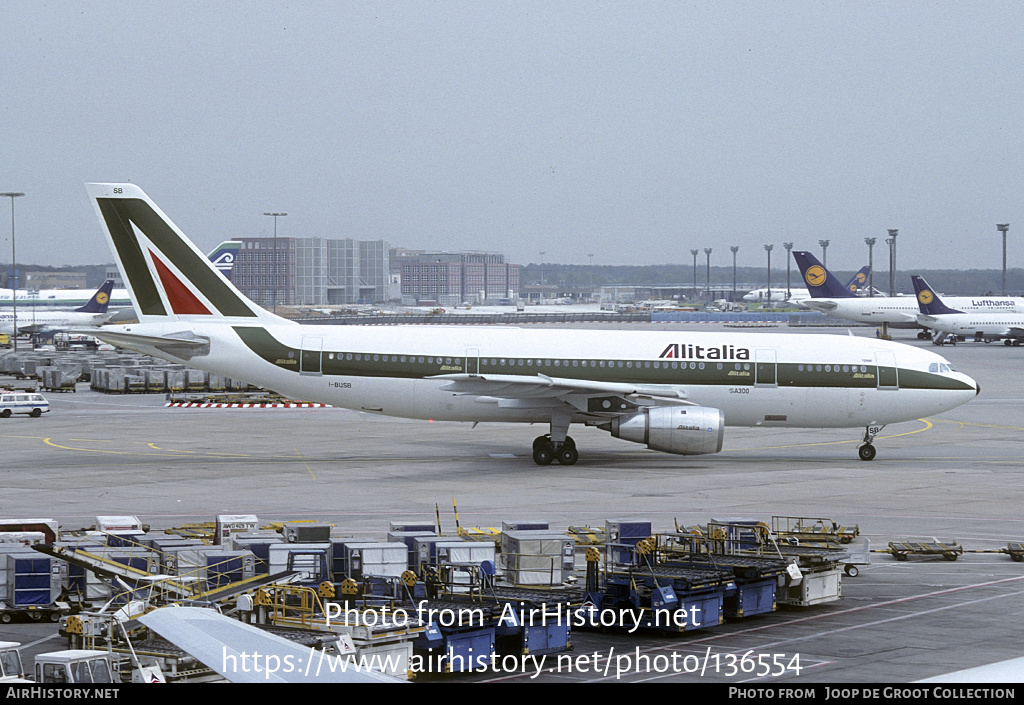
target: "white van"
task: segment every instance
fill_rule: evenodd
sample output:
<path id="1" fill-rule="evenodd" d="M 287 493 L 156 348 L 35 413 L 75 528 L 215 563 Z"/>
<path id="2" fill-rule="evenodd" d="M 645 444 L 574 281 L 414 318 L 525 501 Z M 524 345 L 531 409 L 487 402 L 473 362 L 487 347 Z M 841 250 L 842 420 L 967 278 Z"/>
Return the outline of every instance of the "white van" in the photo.
<path id="1" fill-rule="evenodd" d="M 33 417 L 37 417 L 49 411 L 49 403 L 42 395 L 31 392 L 0 392 L 0 417 L 8 418 L 13 414 L 27 414 Z"/>

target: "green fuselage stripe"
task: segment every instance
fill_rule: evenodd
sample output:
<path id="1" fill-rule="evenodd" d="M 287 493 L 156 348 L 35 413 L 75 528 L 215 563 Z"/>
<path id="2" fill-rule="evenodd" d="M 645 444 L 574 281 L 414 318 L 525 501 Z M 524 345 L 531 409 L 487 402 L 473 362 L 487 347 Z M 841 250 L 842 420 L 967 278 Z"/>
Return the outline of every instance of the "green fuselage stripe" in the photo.
<path id="1" fill-rule="evenodd" d="M 894 377 L 893 368 L 870 365 L 771 363 L 748 361 L 632 360 L 543 358 L 457 357 L 321 350 L 304 351 L 284 345 L 262 328 L 236 326 L 232 327 L 247 346 L 264 360 L 281 368 L 295 372 L 318 372 L 328 376 L 374 377 L 420 379 L 439 375 L 470 373 L 529 376 L 544 375 L 551 377 L 612 383 L 645 384 L 747 386 L 759 383 L 786 387 L 875 389 L 878 385 L 876 372 L 885 379 Z M 958 380 L 945 375 L 900 368 L 898 372 L 899 387 L 907 389 L 935 389 L 966 390 L 971 388 Z"/>

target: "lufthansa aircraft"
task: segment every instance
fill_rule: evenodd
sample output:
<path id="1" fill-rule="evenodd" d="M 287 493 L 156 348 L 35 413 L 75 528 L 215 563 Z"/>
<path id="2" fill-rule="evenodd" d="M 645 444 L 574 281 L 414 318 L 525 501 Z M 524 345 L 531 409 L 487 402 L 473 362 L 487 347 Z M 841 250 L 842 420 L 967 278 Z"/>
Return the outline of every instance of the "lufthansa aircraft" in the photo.
<path id="1" fill-rule="evenodd" d="M 803 306 L 806 300 L 812 296 L 807 288 L 795 289 L 790 288 L 788 297 L 786 288 L 780 286 L 772 289 L 763 288 L 752 290 L 743 296 L 743 300 L 749 302 L 757 302 L 766 301 L 777 302 L 788 301 Z M 855 295 L 863 295 L 864 288 L 867 284 L 870 267 L 865 265 L 847 282 L 846 289 Z"/>
<path id="2" fill-rule="evenodd" d="M 994 340 L 1004 340 L 1004 344 L 1019 346 L 1024 336 L 1024 314 L 1007 311 L 1000 313 L 966 312 L 952 308 L 943 302 L 922 277 L 912 276 L 920 312 L 916 320 L 922 325 L 944 334 L 951 334 L 964 338 L 972 338 L 977 341 L 990 342 Z"/>
<path id="3" fill-rule="evenodd" d="M 84 306 L 68 311 L 41 309 L 20 310 L 17 315 L 17 328 L 19 332 L 37 332 L 47 329 L 62 329 L 85 326 L 102 326 L 110 317 L 108 310 L 110 297 L 114 282 L 107 279 Z M 13 308 L 0 314 L 0 332 L 10 334 L 14 332 L 14 315 Z"/>
<path id="4" fill-rule="evenodd" d="M 793 255 L 813 298 L 801 302 L 805 307 L 848 320 L 874 325 L 882 325 L 895 328 L 923 328 L 917 317 L 919 312 L 917 299 L 909 296 L 891 297 L 855 297 L 843 288 L 833 274 L 828 270 L 809 252 L 793 251 Z M 946 302 L 951 306 L 965 312 L 990 313 L 1024 313 L 1024 299 L 1016 297 L 952 297 Z M 928 337 L 925 331 L 918 336 L 923 339 Z"/>
<path id="5" fill-rule="evenodd" d="M 138 324 L 104 327 L 95 334 L 107 342 L 262 386 L 292 397 L 391 416 L 470 422 L 547 423 L 551 432 L 533 441 L 534 462 L 575 464 L 579 454 L 568 432 L 572 423 L 597 426 L 620 438 L 663 452 L 687 455 L 719 452 L 726 426 L 866 428 L 860 458 L 874 458 L 873 438 L 886 425 L 940 413 L 965 403 L 978 393 L 978 385 L 936 354 L 905 345 L 851 336 L 648 331 L 542 330 L 494 326 L 403 326 L 351 327 L 302 325 L 273 315 L 242 296 L 137 185 L 130 184 L 88 184 L 87 189 L 141 320 Z"/>

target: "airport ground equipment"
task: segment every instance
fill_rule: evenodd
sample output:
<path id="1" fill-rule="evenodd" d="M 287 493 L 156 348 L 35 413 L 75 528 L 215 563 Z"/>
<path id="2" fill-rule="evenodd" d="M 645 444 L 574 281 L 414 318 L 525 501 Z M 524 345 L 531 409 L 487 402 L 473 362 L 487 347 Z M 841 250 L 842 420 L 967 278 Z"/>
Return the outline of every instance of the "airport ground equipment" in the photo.
<path id="1" fill-rule="evenodd" d="M 23 616 L 35 621 L 46 619 L 55 622 L 70 611 L 71 606 L 63 597 L 63 582 L 65 574 L 62 564 L 26 546 L 16 543 L 0 544 L 0 623 L 10 623 L 15 617 Z"/>
<path id="2" fill-rule="evenodd" d="M 106 651 L 93 649 L 76 649 L 37 655 L 35 659 L 35 682 L 41 684 L 79 685 L 83 684 L 120 683 L 119 670 L 120 658 Z"/>
<path id="3" fill-rule="evenodd" d="M 724 606 L 727 592 L 736 589 L 731 571 L 701 562 L 695 563 L 681 558 L 680 554 L 660 550 L 657 538 L 649 537 L 634 543 L 624 544 L 606 543 L 603 550 L 588 546 L 586 554 L 587 565 L 584 601 L 576 613 L 580 624 L 591 627 L 612 627 L 630 630 L 641 628 L 661 631 L 680 632 L 716 627 L 724 621 Z M 622 535 L 620 521 L 618 526 L 610 527 L 609 535 Z M 605 567 L 599 566 L 603 554 Z"/>
<path id="4" fill-rule="evenodd" d="M 859 525 L 848 527 L 842 526 L 832 519 L 822 518 L 791 516 L 773 516 L 771 525 L 772 531 L 780 542 L 784 542 L 794 539 L 802 545 L 814 545 L 838 543 L 847 544 L 859 535 Z"/>
<path id="5" fill-rule="evenodd" d="M 576 526 L 568 526 L 566 533 L 575 538 L 577 546 L 599 546 L 604 544 L 606 535 L 604 527 Z"/>
<path id="6" fill-rule="evenodd" d="M 770 530 L 762 521 L 720 520 L 709 521 L 702 538 L 696 531 L 673 535 L 670 550 L 677 555 L 682 554 L 691 563 L 704 563 L 731 570 L 735 581 L 735 590 L 727 592 L 724 612 L 727 619 L 735 619 L 771 612 L 777 609 L 777 585 L 788 574 L 792 574 L 791 560 L 782 556 L 772 538 Z"/>
<path id="7" fill-rule="evenodd" d="M 1004 553 L 1009 555 L 1013 561 L 1018 562 L 1024 561 L 1024 542 L 1010 541 L 1005 549 L 999 549 L 999 553 Z"/>
<path id="8" fill-rule="evenodd" d="M 787 546 L 817 547 L 831 549 L 841 549 L 843 553 L 842 562 L 846 575 L 853 577 L 859 574 L 858 566 L 870 564 L 870 541 L 866 538 L 859 538 L 859 525 L 848 527 L 843 526 L 831 519 L 823 518 L 788 516 L 772 516 L 772 533 L 776 539 L 779 547 L 783 549 Z"/>
<path id="9" fill-rule="evenodd" d="M 933 537 L 931 541 L 889 541 L 889 551 L 896 560 L 905 561 L 911 555 L 942 555 L 946 560 L 954 561 L 965 552 L 963 548 L 955 539 L 938 539 Z"/>
<path id="10" fill-rule="evenodd" d="M 532 530 L 503 530 L 501 534 L 500 566 L 506 579 L 514 585 L 559 586 L 574 578 L 575 564 L 575 541 L 570 535 L 544 529 Z"/>
<path id="11" fill-rule="evenodd" d="M 27 679 L 27 674 L 24 668 L 20 652 L 20 643 L 11 641 L 0 641 L 0 683 L 19 682 Z"/>

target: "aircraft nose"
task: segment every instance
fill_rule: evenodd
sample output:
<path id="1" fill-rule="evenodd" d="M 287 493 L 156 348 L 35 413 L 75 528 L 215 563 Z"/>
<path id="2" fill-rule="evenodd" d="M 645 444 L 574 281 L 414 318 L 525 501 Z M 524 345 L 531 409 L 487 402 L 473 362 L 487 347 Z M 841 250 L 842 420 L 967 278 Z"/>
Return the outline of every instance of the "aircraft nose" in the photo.
<path id="1" fill-rule="evenodd" d="M 976 396 L 981 394 L 980 393 L 981 389 L 980 384 L 976 383 Z"/>

